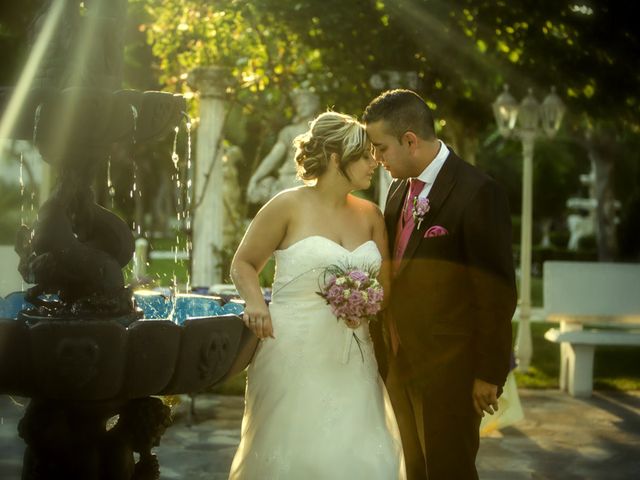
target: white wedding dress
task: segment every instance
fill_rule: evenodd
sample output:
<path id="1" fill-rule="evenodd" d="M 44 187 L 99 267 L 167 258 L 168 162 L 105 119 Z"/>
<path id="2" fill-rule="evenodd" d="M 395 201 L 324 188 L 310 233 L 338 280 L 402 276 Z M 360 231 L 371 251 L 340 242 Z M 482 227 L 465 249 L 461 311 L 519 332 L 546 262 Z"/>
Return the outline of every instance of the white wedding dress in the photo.
<path id="1" fill-rule="evenodd" d="M 317 295 L 324 268 L 332 263 L 363 267 L 373 265 L 379 268 L 381 257 L 375 242 L 369 241 L 350 251 L 326 237 L 310 236 L 285 249 L 276 251 L 276 275 L 270 309 L 275 338 L 262 341 L 248 370 L 248 375 L 241 441 L 232 463 L 230 480 L 387 480 L 406 479 L 401 444 L 396 422 L 386 390 L 378 373 L 371 340 L 366 322 L 356 330 L 348 329 L 343 322 L 338 322 L 323 298 Z M 359 339 L 358 343 L 353 337 L 354 331 Z"/>

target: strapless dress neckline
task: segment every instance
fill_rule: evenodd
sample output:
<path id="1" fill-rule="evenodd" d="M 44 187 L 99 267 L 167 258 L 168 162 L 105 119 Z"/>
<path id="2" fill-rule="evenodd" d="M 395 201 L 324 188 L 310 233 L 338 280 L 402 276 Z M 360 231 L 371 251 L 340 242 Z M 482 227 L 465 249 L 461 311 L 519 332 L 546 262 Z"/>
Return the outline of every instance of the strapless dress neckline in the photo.
<path id="1" fill-rule="evenodd" d="M 349 249 L 337 242 L 325 236 L 319 235 L 311 235 L 298 240 L 287 247 L 283 249 L 276 250 L 276 252 L 284 252 L 302 244 L 307 241 L 314 239 L 321 239 L 326 241 L 340 248 L 349 253 L 353 253 L 364 247 L 364 246 L 372 242 L 375 246 L 375 241 L 371 239 L 364 242 L 359 245 L 353 249 Z"/>

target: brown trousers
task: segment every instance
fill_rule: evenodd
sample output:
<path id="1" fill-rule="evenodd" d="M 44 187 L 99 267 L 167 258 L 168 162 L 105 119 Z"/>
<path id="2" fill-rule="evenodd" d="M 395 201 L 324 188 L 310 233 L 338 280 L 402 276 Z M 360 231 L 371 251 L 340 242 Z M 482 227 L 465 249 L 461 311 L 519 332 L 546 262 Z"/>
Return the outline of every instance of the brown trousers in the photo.
<path id="1" fill-rule="evenodd" d="M 407 480 L 478 480 L 475 464 L 475 460 L 479 445 L 479 428 L 481 417 L 472 411 L 460 413 L 452 409 L 435 408 L 425 401 L 426 397 L 423 390 L 406 384 L 403 380 L 407 377 L 408 365 L 401 349 L 396 356 L 389 359 L 389 368 L 386 384 L 400 430 L 407 470 Z M 432 398 L 434 392 L 429 392 Z"/>

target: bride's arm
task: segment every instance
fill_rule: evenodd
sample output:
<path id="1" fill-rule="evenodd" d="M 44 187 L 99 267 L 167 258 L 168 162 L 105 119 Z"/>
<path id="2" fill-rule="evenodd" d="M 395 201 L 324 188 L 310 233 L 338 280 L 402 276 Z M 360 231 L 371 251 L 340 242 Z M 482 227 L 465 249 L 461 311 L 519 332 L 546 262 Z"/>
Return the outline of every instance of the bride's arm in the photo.
<path id="1" fill-rule="evenodd" d="M 267 203 L 258 213 L 249 226 L 233 258 L 230 274 L 231 278 L 239 293 L 246 303 L 243 319 L 247 325 L 260 338 L 273 337 L 273 329 L 268 308 L 264 300 L 259 283 L 259 273 L 264 267 L 270 257 L 280 244 L 285 235 L 290 216 L 292 192 L 284 192 Z"/>
<path id="2" fill-rule="evenodd" d="M 379 280 L 384 290 L 383 310 L 388 304 L 391 291 L 390 287 L 391 283 L 390 279 L 391 267 L 388 238 L 385 224 L 383 214 L 377 206 L 374 206 L 373 211 L 373 239 L 377 245 L 382 257 L 382 262 L 379 276 Z"/>
<path id="3" fill-rule="evenodd" d="M 374 205 L 373 226 L 373 239 L 377 245 L 382 257 L 382 261 L 379 279 L 384 291 L 383 304 L 382 306 L 383 310 L 379 315 L 379 319 L 376 325 L 370 325 L 371 333 L 374 343 L 374 347 L 380 372 L 384 379 L 388 370 L 388 350 L 397 351 L 397 335 L 390 333 L 390 327 L 388 315 L 384 310 L 389 304 L 391 292 L 391 266 L 388 237 L 383 215 L 377 205 Z"/>

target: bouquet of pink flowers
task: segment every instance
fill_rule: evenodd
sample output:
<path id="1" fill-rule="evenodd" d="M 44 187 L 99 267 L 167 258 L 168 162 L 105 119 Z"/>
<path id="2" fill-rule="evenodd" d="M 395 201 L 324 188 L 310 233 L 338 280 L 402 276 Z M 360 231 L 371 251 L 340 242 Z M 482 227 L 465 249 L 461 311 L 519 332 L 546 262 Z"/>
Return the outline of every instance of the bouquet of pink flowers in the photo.
<path id="1" fill-rule="evenodd" d="M 364 269 L 348 266 L 332 265 L 325 270 L 324 279 L 324 284 L 317 293 L 324 298 L 336 317 L 344 322 L 349 328 L 354 329 L 358 328 L 364 320 L 376 320 L 376 314 L 380 311 L 384 295 L 383 288 L 377 279 L 378 271 L 373 268 Z"/>

